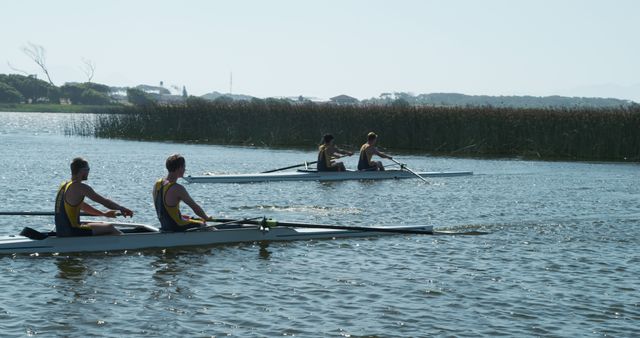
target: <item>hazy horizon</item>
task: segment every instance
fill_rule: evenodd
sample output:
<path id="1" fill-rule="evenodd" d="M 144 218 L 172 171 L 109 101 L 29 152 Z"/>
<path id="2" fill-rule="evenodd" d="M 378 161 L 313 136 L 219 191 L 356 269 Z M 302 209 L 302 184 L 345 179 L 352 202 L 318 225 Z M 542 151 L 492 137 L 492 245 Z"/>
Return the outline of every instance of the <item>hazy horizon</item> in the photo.
<path id="1" fill-rule="evenodd" d="M 254 1 L 191 1 L 183 2 L 151 1 L 91 3 L 65 0 L 50 3 L 28 0 L 2 4 L 6 17 L 0 24 L 5 33 L 0 39 L 4 52 L 0 73 L 16 73 L 8 64 L 44 79 L 44 75 L 20 49 L 29 42 L 43 46 L 47 53 L 47 64 L 56 85 L 87 80 L 81 69 L 83 57 L 96 63 L 94 82 L 117 86 L 134 86 L 140 84 L 186 87 L 191 95 L 201 95 L 214 91 L 228 93 L 230 88 L 230 74 L 233 73 L 233 93 L 262 97 L 295 96 L 326 98 L 344 94 L 363 99 L 379 96 L 382 92 L 441 93 L 500 96 L 504 95 L 612 97 L 640 102 L 640 69 L 635 58 L 640 52 L 636 37 L 640 23 L 635 17 L 640 9 L 640 1 L 504 1 L 331 1 L 313 2 L 279 1 L 264 2 Z"/>

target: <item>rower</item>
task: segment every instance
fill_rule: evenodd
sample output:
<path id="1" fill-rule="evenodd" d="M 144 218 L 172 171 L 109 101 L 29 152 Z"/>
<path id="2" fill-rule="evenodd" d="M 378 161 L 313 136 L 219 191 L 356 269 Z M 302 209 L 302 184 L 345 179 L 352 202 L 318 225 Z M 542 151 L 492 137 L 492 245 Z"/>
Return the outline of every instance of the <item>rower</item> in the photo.
<path id="1" fill-rule="evenodd" d="M 383 153 L 378 150 L 376 146 L 377 140 L 377 135 L 373 132 L 369 132 L 367 136 L 367 142 L 361 146 L 360 151 L 358 166 L 358 170 L 365 171 L 381 171 L 385 170 L 383 165 L 381 161 L 372 161 L 373 155 L 388 159 L 392 159 L 392 157 Z"/>
<path id="2" fill-rule="evenodd" d="M 153 189 L 153 195 L 154 203 L 157 215 L 161 224 L 161 231 L 166 232 L 183 232 L 190 228 L 205 226 L 206 222 L 209 218 L 202 208 L 193 200 L 185 188 L 181 184 L 177 183 L 178 179 L 184 176 L 186 165 L 184 157 L 178 154 L 173 154 L 166 159 L 166 166 L 168 173 L 166 177 L 157 180 Z M 198 219 L 187 216 L 183 216 L 180 211 L 179 205 L 182 200 L 201 218 Z"/>
<path id="3" fill-rule="evenodd" d="M 82 182 L 87 180 L 90 170 L 89 163 L 84 159 L 79 157 L 73 159 L 70 166 L 71 172 L 71 180 L 63 183 L 60 187 L 56 196 L 55 215 L 56 235 L 60 237 L 77 236 L 104 235 L 118 235 L 123 234 L 110 223 L 98 222 L 80 222 L 80 210 L 92 216 L 101 216 L 115 218 L 118 210 L 123 216 L 133 216 L 133 212 L 127 208 L 123 207 L 109 199 L 103 197 L 97 193 L 88 185 Z M 98 210 L 83 201 L 86 197 L 112 210 L 104 212 Z"/>
<path id="4" fill-rule="evenodd" d="M 349 156 L 353 155 L 353 152 L 347 151 L 339 148 L 335 145 L 334 140 L 334 136 L 330 134 L 325 134 L 323 137 L 322 143 L 319 147 L 319 150 L 317 164 L 317 171 L 345 171 L 346 169 L 344 163 L 332 161 L 335 159 L 339 158 L 343 156 Z"/>

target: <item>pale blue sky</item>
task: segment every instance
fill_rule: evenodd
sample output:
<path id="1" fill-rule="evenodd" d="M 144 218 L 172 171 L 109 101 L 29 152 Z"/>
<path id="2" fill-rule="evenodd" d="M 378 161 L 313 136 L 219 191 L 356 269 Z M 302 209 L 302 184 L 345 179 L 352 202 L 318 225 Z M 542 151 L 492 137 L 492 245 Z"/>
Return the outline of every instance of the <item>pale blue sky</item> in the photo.
<path id="1" fill-rule="evenodd" d="M 629 0 L 593 1 L 564 0 L 410 1 L 302 1 L 138 1 L 6 0 L 1 2 L 0 39 L 0 73 L 11 73 L 7 61 L 17 68 L 36 73 L 38 68 L 19 50 L 29 41 L 45 47 L 53 81 L 58 85 L 68 81 L 85 81 L 81 68 L 83 56 L 97 64 L 94 81 L 111 85 L 130 86 L 143 83 L 185 86 L 190 94 L 200 95 L 212 91 L 229 92 L 229 74 L 233 71 L 233 92 L 261 97 L 302 95 L 326 98 L 341 94 L 364 98 L 377 97 L 381 92 L 404 91 L 416 93 L 445 92 L 496 95 L 568 95 L 611 96 L 640 101 L 640 1 Z"/>

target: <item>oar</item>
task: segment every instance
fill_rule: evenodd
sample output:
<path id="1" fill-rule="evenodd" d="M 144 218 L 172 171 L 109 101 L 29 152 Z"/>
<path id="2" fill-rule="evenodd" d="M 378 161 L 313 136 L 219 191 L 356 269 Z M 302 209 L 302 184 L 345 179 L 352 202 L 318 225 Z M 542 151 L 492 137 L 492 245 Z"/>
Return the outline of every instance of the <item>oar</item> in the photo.
<path id="1" fill-rule="evenodd" d="M 401 169 L 404 169 L 408 171 L 413 174 L 419 178 L 423 181 L 427 183 L 429 183 L 427 180 L 412 170 L 407 167 L 406 166 L 406 165 L 399 162 L 392 158 L 391 160 L 400 166 Z"/>
<path id="2" fill-rule="evenodd" d="M 247 218 L 240 220 L 228 220 L 221 223 L 208 225 L 204 226 L 191 228 L 186 230 L 187 231 L 197 231 L 210 228 L 213 227 L 217 227 L 222 225 L 235 224 L 235 223 L 240 224 L 249 224 L 248 221 L 252 221 L 254 220 L 261 219 L 264 217 L 260 216 L 262 217 Z M 209 218 L 208 221 L 219 222 L 218 220 Z"/>
<path id="3" fill-rule="evenodd" d="M 290 169 L 299 167 L 303 166 L 317 163 L 317 161 L 312 161 L 314 162 L 305 162 L 301 164 L 294 165 L 286 167 L 276 169 L 260 172 L 263 173 L 268 173 L 280 171 Z"/>
<path id="4" fill-rule="evenodd" d="M 260 217 L 260 221 L 249 220 L 245 221 L 240 220 L 218 219 L 211 219 L 211 221 L 218 222 L 228 222 L 258 225 L 265 227 L 272 227 L 277 226 L 288 227 L 311 228 L 320 228 L 341 230 L 364 231 L 397 233 L 434 235 L 484 235 L 489 234 L 488 232 L 476 231 L 458 232 L 450 231 L 432 231 L 412 229 L 372 227 L 358 226 L 342 226 L 338 225 L 316 224 L 292 222 L 283 222 Z"/>
<path id="5" fill-rule="evenodd" d="M 36 212 L 28 211 L 0 211 L 0 216 L 55 216 L 55 212 L 51 212 L 35 211 Z M 104 217 L 103 216 L 97 215 L 92 215 L 85 213 L 80 213 L 81 216 Z M 116 216 L 121 216 L 122 214 L 117 212 Z"/>
<path id="6" fill-rule="evenodd" d="M 53 212 L 40 212 L 20 211 L 2 211 L 4 212 L 0 212 L 0 215 L 7 216 L 7 215 L 14 216 L 52 216 L 56 214 Z"/>
<path id="7" fill-rule="evenodd" d="M 412 229 L 406 229 L 398 228 L 400 229 L 377 227 L 355 226 L 344 226 L 338 225 L 318 224 L 291 222 L 282 222 L 260 217 L 261 221 L 251 220 L 245 220 L 214 219 L 211 221 L 220 222 L 228 222 L 258 225 L 265 227 L 272 227 L 276 226 L 287 227 L 310 228 L 318 228 L 340 230 L 362 231 L 379 232 L 414 234 L 425 234 L 429 235 L 434 233 L 432 231 Z"/>

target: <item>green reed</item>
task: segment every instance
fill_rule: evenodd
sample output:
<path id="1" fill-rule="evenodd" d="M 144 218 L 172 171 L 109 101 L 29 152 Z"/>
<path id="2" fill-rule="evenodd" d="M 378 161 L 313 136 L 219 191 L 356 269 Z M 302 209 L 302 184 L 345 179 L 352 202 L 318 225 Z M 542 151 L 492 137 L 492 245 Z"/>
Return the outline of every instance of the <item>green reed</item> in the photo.
<path id="1" fill-rule="evenodd" d="M 350 145 L 355 149 L 364 142 L 368 131 L 375 131 L 379 136 L 379 145 L 389 149 L 421 151 L 440 155 L 509 157 L 518 156 L 552 159 L 626 161 L 640 161 L 640 106 L 598 109 L 574 108 L 525 109 L 482 107 L 420 107 L 398 106 L 343 106 L 310 103 L 294 104 L 278 100 L 256 100 L 248 102 L 208 102 L 201 100 L 191 100 L 185 105 L 126 107 L 94 118 L 93 130 L 85 125 L 78 129 L 77 134 L 92 134 L 98 137 L 144 140 L 268 146 L 312 146 L 317 144 L 324 133 L 333 133 L 340 145 Z"/>

